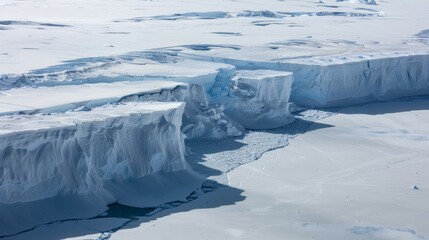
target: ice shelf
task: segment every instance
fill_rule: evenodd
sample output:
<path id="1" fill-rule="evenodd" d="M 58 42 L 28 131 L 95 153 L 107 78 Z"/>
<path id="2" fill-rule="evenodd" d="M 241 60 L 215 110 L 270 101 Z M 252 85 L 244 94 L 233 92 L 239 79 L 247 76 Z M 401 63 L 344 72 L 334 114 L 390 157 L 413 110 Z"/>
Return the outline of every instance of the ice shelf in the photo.
<path id="1" fill-rule="evenodd" d="M 384 53 L 374 53 L 330 55 L 302 58 L 294 58 L 275 61 L 269 60 L 258 61 L 232 58 L 228 57 L 209 57 L 199 56 L 194 58 L 202 60 L 209 60 L 233 65 L 239 69 L 257 70 L 262 69 L 293 72 L 294 78 L 291 91 L 290 101 L 302 106 L 313 107 L 336 107 L 378 101 L 385 101 L 401 97 L 423 95 L 429 94 L 429 53 L 403 52 L 386 52 Z"/>
<path id="2" fill-rule="evenodd" d="M 137 82 L 125 82 L 105 83 L 74 85 L 70 85 L 47 87 L 31 87 L 15 88 L 0 92 L 0 115 L 5 115 L 17 113 L 26 114 L 63 112 L 79 108 L 89 110 L 94 107 L 101 106 L 110 103 L 115 103 L 126 100 L 133 96 L 140 96 L 162 93 L 166 96 L 161 96 L 149 98 L 147 100 L 162 101 L 183 101 L 187 92 L 187 85 L 182 83 L 161 81 L 141 81 Z"/>
<path id="3" fill-rule="evenodd" d="M 375 101 L 385 101 L 401 97 L 421 95 L 429 94 L 429 54 L 413 54 L 399 55 L 393 54 L 390 56 L 352 56 L 354 57 L 343 56 L 327 58 L 320 61 L 315 60 L 315 63 L 299 64 L 280 64 L 280 69 L 293 69 L 296 80 L 293 85 L 291 99 L 298 104 L 309 106 L 323 107 L 344 106 Z"/>
<path id="4" fill-rule="evenodd" d="M 72 63 L 35 70 L 28 73 L 20 74 L 10 74 L 0 75 L 0 89 L 6 89 L 25 86 L 47 86 L 70 85 L 78 85 L 92 83 L 109 83 L 127 81 L 170 81 L 201 85 L 206 91 L 210 90 L 218 75 L 231 69 L 234 70 L 234 66 L 220 63 L 197 61 L 180 57 L 175 53 L 160 51 L 145 51 L 121 56 L 117 56 L 113 59 L 100 57 L 98 58 L 82 60 L 77 63 L 71 62 Z"/>
<path id="5" fill-rule="evenodd" d="M 108 205 L 115 202 L 136 207 L 151 207 L 172 201 L 183 203 L 180 199 L 201 188 L 202 177 L 195 174 L 219 174 L 226 179 L 230 170 L 260 157 L 264 152 L 287 145 L 291 138 L 312 130 L 337 129 L 323 122 L 313 123 L 333 114 L 331 110 L 321 111 L 314 108 L 338 107 L 410 96 L 429 94 L 429 30 L 427 18 L 428 1 L 326 0 L 265 0 L 263 5 L 260 0 L 235 1 L 231 0 L 142 1 L 138 0 L 107 1 L 101 0 L 82 1 L 46 0 L 41 5 L 35 1 L 2 0 L 0 7 L 0 238 L 65 219 L 92 218 L 104 212 Z M 301 111 L 294 123 L 284 127 L 293 121 L 289 106 Z M 186 151 L 191 168 L 185 160 L 185 138 L 187 145 Z"/>
<path id="6" fill-rule="evenodd" d="M 179 102 L 171 103 L 130 103 L 100 107 L 88 112 L 69 112 L 61 114 L 41 115 L 13 115 L 0 117 L 0 183 L 0 203 L 26 202 L 47 198 L 66 193 L 86 194 L 97 191 L 101 197 L 111 196 L 103 189 L 107 182 L 121 182 L 128 181 L 160 171 L 169 172 L 186 169 L 187 165 L 184 158 L 184 145 L 183 138 L 180 128 L 185 104 Z"/>

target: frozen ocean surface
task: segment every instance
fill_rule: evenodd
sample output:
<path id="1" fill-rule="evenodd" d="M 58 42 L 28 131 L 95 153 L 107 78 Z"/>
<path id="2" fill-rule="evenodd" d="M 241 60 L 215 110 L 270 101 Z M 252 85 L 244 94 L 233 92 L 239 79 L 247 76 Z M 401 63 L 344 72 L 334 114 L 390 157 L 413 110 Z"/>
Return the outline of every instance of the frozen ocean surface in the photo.
<path id="1" fill-rule="evenodd" d="M 419 183 L 411 184 L 412 164 L 426 170 L 424 159 L 428 154 L 426 125 L 427 99 L 429 92 L 429 45 L 427 12 L 429 3 L 419 0 L 270 0 L 262 2 L 253 0 L 174 1 L 170 0 L 76 1 L 51 0 L 41 1 L 3 0 L 0 4 L 0 239 L 61 239 L 65 238 L 130 239 L 146 236 L 153 238 L 185 238 L 182 231 L 162 230 L 180 222 L 183 232 L 207 212 L 213 210 L 211 239 L 265 238 L 274 240 L 283 235 L 294 239 L 307 239 L 310 230 L 319 239 L 424 239 L 429 237 L 426 225 L 417 211 L 429 211 L 421 199 L 427 199 L 427 177 L 417 178 Z M 379 176 L 394 177 L 397 184 L 408 184 L 421 195 L 412 197 L 416 207 L 407 212 L 407 194 L 396 195 L 384 189 L 390 200 L 363 198 L 353 214 L 331 212 L 322 218 L 304 196 L 325 196 L 322 188 L 313 188 L 299 182 L 302 175 L 317 186 L 326 184 L 316 174 L 309 176 L 308 172 L 319 170 L 330 180 L 333 176 L 355 186 L 363 197 L 364 187 L 375 186 L 385 181 L 368 175 L 364 180 L 352 174 L 362 171 L 356 162 L 379 159 L 376 165 L 368 163 L 368 172 L 392 164 L 386 156 L 395 157 L 396 162 L 404 161 L 404 170 L 391 175 L 383 170 Z M 227 208 L 244 218 L 254 219 L 245 212 L 237 210 L 251 203 L 250 212 L 264 215 L 255 227 L 235 225 L 226 226 L 215 219 L 236 219 L 221 209 Z M 278 229 L 276 212 L 282 212 L 290 225 L 299 224 L 309 231 L 294 229 L 287 233 Z M 376 220 L 371 214 L 381 209 L 389 210 L 395 216 L 415 217 L 419 221 L 391 221 L 386 213 Z M 286 207 L 307 209 L 312 213 L 294 221 Z M 252 198 L 265 196 L 273 206 L 281 206 L 280 211 L 273 211 Z M 365 152 L 350 148 L 348 136 L 352 136 Z M 152 221 L 158 224 L 162 233 L 145 229 Z M 397 211 L 388 207 L 368 207 L 370 203 L 381 205 L 398 205 Z M 264 153 L 273 159 L 273 165 L 279 172 L 270 169 Z M 308 162 L 307 170 L 295 166 L 296 161 Z M 314 202 L 331 209 L 324 197 Z M 283 186 L 279 192 L 270 191 L 269 184 Z M 336 224 L 324 220 L 345 215 Z M 202 239 L 199 230 L 194 230 L 191 239 Z M 264 178 L 248 180 L 248 168 L 253 169 L 251 175 Z M 325 141 L 339 147 L 335 155 Z M 315 158 L 336 167 L 320 166 Z M 335 187 L 337 195 L 348 191 Z M 338 234 L 339 227 L 348 234 Z M 309 142 L 306 149 L 300 141 Z M 335 205 L 340 199 L 329 199 Z M 251 163 L 261 158 L 263 163 Z M 295 202 L 290 206 L 279 204 Z"/>

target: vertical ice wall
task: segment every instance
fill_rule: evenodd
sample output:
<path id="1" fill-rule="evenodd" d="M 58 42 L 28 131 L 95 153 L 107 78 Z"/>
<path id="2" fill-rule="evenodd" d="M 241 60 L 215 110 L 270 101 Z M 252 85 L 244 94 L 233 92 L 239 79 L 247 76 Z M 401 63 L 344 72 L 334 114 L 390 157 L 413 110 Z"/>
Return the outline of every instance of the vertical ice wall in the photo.
<path id="1" fill-rule="evenodd" d="M 323 107 L 342 106 L 366 102 L 395 99 L 400 97 L 422 95 L 429 94 L 429 55 L 409 55 L 405 56 L 397 56 L 360 60 L 352 59 L 337 63 L 332 64 L 310 65 L 290 65 L 286 64 L 282 67 L 289 68 L 296 68 L 294 72 L 296 80 L 293 85 L 292 90 L 291 100 L 300 105 Z"/>
<path id="2" fill-rule="evenodd" d="M 235 72 L 235 76 L 231 80 L 229 87 L 225 92 L 221 98 L 215 99 L 225 106 L 224 112 L 234 120 L 246 128 L 251 129 L 265 129 L 274 128 L 289 124 L 295 119 L 289 112 L 288 104 L 291 91 L 291 87 L 293 80 L 293 73 L 287 72 L 264 70 L 242 70 Z"/>
<path id="3" fill-rule="evenodd" d="M 0 203 L 9 203 L 33 201 L 63 194 L 81 194 L 98 193 L 101 197 L 110 198 L 109 194 L 104 188 L 108 182 L 126 182 L 160 171 L 167 172 L 176 171 L 187 168 L 184 156 L 184 144 L 182 134 L 180 130 L 184 105 L 180 103 L 131 103 L 122 105 L 97 108 L 89 112 L 71 112 L 63 114 L 23 116 L 0 116 L 1 126 L 0 137 Z"/>
<path id="4" fill-rule="evenodd" d="M 251 70 L 266 69 L 292 72 L 294 76 L 291 92 L 290 100 L 298 105 L 318 107 L 325 107 L 344 106 L 375 101 L 383 101 L 403 97 L 429 94 L 429 54 L 425 53 L 420 54 L 414 53 L 385 53 L 381 55 L 374 55 L 325 56 L 301 59 L 292 59 L 279 62 L 265 61 L 251 61 L 228 58 L 210 58 L 210 60 L 234 65 L 239 69 L 247 69 Z"/>

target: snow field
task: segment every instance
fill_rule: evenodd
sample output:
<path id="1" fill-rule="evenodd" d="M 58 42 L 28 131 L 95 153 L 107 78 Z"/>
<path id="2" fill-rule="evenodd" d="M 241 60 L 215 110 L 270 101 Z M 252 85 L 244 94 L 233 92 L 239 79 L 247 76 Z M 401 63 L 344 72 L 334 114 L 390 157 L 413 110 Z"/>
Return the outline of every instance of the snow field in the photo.
<path id="1" fill-rule="evenodd" d="M 321 146 L 308 156 L 310 167 L 334 160 L 339 163 L 350 154 L 316 161 L 330 149 L 323 144 L 327 135 L 337 147 L 345 141 L 341 134 L 350 135 L 351 128 L 340 132 L 331 130 L 332 126 L 314 122 L 335 114 L 336 109 L 300 111 L 311 107 L 341 107 L 368 102 L 391 100 L 399 97 L 429 94 L 427 2 L 419 0 L 400 1 L 348 0 L 310 0 L 288 1 L 268 0 L 262 4 L 257 0 L 170 1 L 81 1 L 48 0 L 43 2 L 4 0 L 0 6 L 0 237 L 36 227 L 36 232 L 67 219 L 78 219 L 68 225 L 75 229 L 84 220 L 91 226 L 93 217 L 105 211 L 108 204 L 115 203 L 138 207 L 159 207 L 161 212 L 177 204 L 196 189 L 200 189 L 203 179 L 195 174 L 240 187 L 263 185 L 278 187 L 270 176 L 281 177 L 283 187 L 305 175 L 299 168 L 283 175 L 292 165 L 277 163 L 273 174 L 262 174 L 261 179 L 248 182 L 246 177 L 231 180 L 228 172 L 261 157 L 262 153 L 286 146 L 292 138 L 312 130 L 316 142 L 301 145 L 289 155 L 301 159 L 309 146 Z M 424 147 L 428 134 L 409 134 L 393 122 L 384 137 L 393 142 L 396 137 L 412 138 Z M 216 238 L 240 237 L 255 228 L 241 230 L 239 226 L 229 228 L 212 219 L 227 230 Z M 277 219 L 270 211 L 257 204 L 249 208 L 258 213 L 267 213 L 266 221 L 281 227 L 283 216 Z M 362 128 L 361 146 L 374 147 L 368 139 L 385 131 L 380 128 L 366 134 L 367 128 Z M 349 225 L 349 235 L 381 228 L 376 220 L 367 230 L 364 225 Z M 413 120 L 400 124 L 422 126 L 426 125 L 406 113 L 393 117 Z M 324 227 L 305 220 L 301 225 L 316 230 Z M 284 227 L 269 232 L 275 238 L 284 234 Z M 297 196 L 297 202 L 305 202 L 308 191 Z M 89 227 L 85 231 L 102 233 L 106 225 L 94 230 Z M 278 192 L 273 189 L 271 201 L 277 204 Z M 382 149 L 400 149 L 395 142 Z M 284 199 L 290 198 L 287 191 L 279 194 Z M 359 157 L 359 150 L 352 149 L 353 157 Z M 62 237 L 76 236 L 64 230 Z M 288 112 L 291 105 L 297 119 Z M 347 123 L 357 119 L 341 117 Z M 425 101 L 415 103 L 422 109 Z M 371 117 L 367 127 L 376 122 Z M 252 236 L 262 238 L 267 232 Z M 129 225 L 121 222 L 118 229 Z M 292 209 L 283 204 L 282 209 Z"/>

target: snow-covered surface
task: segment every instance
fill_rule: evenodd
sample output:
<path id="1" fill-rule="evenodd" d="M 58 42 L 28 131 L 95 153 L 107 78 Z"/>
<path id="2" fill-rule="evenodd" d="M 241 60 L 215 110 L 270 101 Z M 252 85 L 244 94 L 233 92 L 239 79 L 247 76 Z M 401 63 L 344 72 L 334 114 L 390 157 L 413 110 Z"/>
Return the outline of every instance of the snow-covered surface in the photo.
<path id="1" fill-rule="evenodd" d="M 427 50 L 427 39 L 415 35 L 428 28 L 426 17 L 427 2 L 419 0 L 379 2 L 375 5 L 362 4 L 358 1 L 344 1 L 326 0 L 321 2 L 309 0 L 295 1 L 270 1 L 262 3 L 255 0 L 240 2 L 225 0 L 216 0 L 209 3 L 192 0 L 182 2 L 172 1 L 138 1 L 134 0 L 105 2 L 100 0 L 90 1 L 45 1 L 42 6 L 39 2 L 6 0 L 1 2 L 0 15 L 0 73 L 22 73 L 32 70 L 58 64 L 64 61 L 82 58 L 117 55 L 137 51 L 177 46 L 184 51 L 198 53 L 206 52 L 211 55 L 231 55 L 249 60 L 252 55 L 261 60 L 266 59 L 272 60 L 297 57 L 306 57 L 344 53 L 367 53 L 406 50 Z M 401 30 L 392 32 L 392 27 Z"/>
<path id="2" fill-rule="evenodd" d="M 293 139 L 287 147 L 266 153 L 258 161 L 244 165 L 228 173 L 230 188 L 221 188 L 198 199 L 189 206 L 184 205 L 170 211 L 176 214 L 160 218 L 141 219 L 144 224 L 112 234 L 112 239 L 140 239 L 142 235 L 152 239 L 167 239 L 173 237 L 177 239 L 426 239 L 429 235 L 429 227 L 426 214 L 429 210 L 427 203 L 429 196 L 428 162 L 429 119 L 428 98 L 421 100 L 417 100 L 367 105 L 343 109 L 336 115 L 319 121 L 311 127 L 310 131 Z M 235 189 L 242 189 L 245 200 L 237 200 Z M 415 184 L 420 190 L 412 189 Z M 320 124 L 328 126 L 320 128 Z M 214 208 L 204 206 L 220 206 Z"/>
<path id="3" fill-rule="evenodd" d="M 12 235 L 16 238 L 56 239 L 96 234 L 90 237 L 101 239 L 164 238 L 239 238 L 270 239 L 297 238 L 344 239 L 427 238 L 427 228 L 422 213 L 428 210 L 423 204 L 427 179 L 424 174 L 412 174 L 428 168 L 424 161 L 427 154 L 427 98 L 339 109 L 314 110 L 313 107 L 338 107 L 408 96 L 429 95 L 429 45 L 427 13 L 428 2 L 420 0 L 294 0 L 240 1 L 226 0 L 86 1 L 47 0 L 42 2 L 33 1 L 3 0 L 0 4 L 0 236 Z M 251 163 L 268 151 L 287 146 L 291 142 L 296 144 L 267 154 L 261 162 Z M 160 227 L 150 229 L 150 220 Z M 340 200 L 347 195 L 346 205 Z"/>
<path id="4" fill-rule="evenodd" d="M 193 84 L 189 88 L 189 97 L 185 99 L 186 103 L 185 111 L 183 117 L 183 126 L 182 130 L 184 134 L 186 134 L 187 139 L 218 139 L 241 136 L 244 131 L 243 127 L 233 120 L 223 112 L 223 106 L 219 105 L 209 104 L 205 90 L 201 85 Z"/>
<path id="5" fill-rule="evenodd" d="M 294 72 L 298 80 L 294 83 L 292 99 L 295 103 L 303 105 L 323 107 L 342 106 L 373 101 L 388 100 L 406 96 L 413 96 L 429 94 L 429 54 L 423 55 L 404 55 L 398 54 L 398 56 L 375 56 L 360 60 L 353 58 L 342 57 L 345 58 L 330 65 L 324 62 L 315 71 L 313 65 L 307 66 L 294 66 L 291 68 L 302 68 Z"/>
<path id="6" fill-rule="evenodd" d="M 429 138 L 428 107 L 428 97 L 383 103 L 378 103 L 341 109 L 334 116 L 310 111 L 301 113 L 305 119 L 319 119 L 302 131 L 300 135 L 290 140 L 287 147 L 267 152 L 257 161 L 236 168 L 231 171 L 220 164 L 215 166 L 210 158 L 217 153 L 208 148 L 206 152 L 206 165 L 227 172 L 226 185 L 200 196 L 191 202 L 173 205 L 154 215 L 142 216 L 128 223 L 122 230 L 111 233 L 110 239 L 139 239 L 143 236 L 153 239 L 243 239 L 312 239 L 426 239 L 429 234 L 426 219 L 428 194 L 426 190 L 428 186 L 427 142 Z M 126 218 L 102 219 L 70 221 L 38 227 L 34 230 L 7 239 L 25 239 L 43 236 L 52 239 L 64 238 L 71 239 L 95 239 L 123 224 Z M 236 149 L 255 149 L 253 144 L 246 145 L 235 145 Z M 261 141 L 269 139 L 259 132 Z M 227 163 L 233 160 L 223 158 Z"/>
<path id="7" fill-rule="evenodd" d="M 127 82 L 105 83 L 77 85 L 72 85 L 49 87 L 43 87 L 33 88 L 31 87 L 17 88 L 0 92 L 0 115 L 19 113 L 43 113 L 62 112 L 75 109 L 81 107 L 86 107 L 90 110 L 92 107 L 101 106 L 110 103 L 116 103 L 131 96 L 136 96 L 161 92 L 163 90 L 172 90 L 176 88 L 188 88 L 185 84 L 175 82 L 153 81 L 143 81 L 141 82 Z M 178 100 L 184 99 L 187 91 L 183 91 L 182 97 L 178 96 Z"/>
<path id="8" fill-rule="evenodd" d="M 189 170 L 184 157 L 184 140 L 180 129 L 184 107 L 184 103 L 152 103 L 133 103 L 105 106 L 86 111 L 55 113 L 47 115 L 12 115 L 0 117 L 0 146 L 1 164 L 0 207 L 1 217 L 0 232 L 4 235 L 18 232 L 49 221 L 65 218 L 99 214 L 109 203 L 120 202 L 142 206 L 154 206 L 169 200 L 175 200 L 179 196 L 185 196 L 202 182 L 193 175 L 182 171 Z M 74 211 L 57 212 L 66 206 Z M 168 192 L 160 196 L 155 193 L 163 189 Z M 51 204 L 57 204 L 55 208 L 46 210 Z M 43 211 L 47 211 L 47 215 L 39 216 Z"/>
<path id="9" fill-rule="evenodd" d="M 428 46 L 426 12 L 427 3 L 418 0 L 381 2 L 369 1 L 309 1 L 269 1 L 261 5 L 258 1 L 252 0 L 241 2 L 218 0 L 207 3 L 191 0 L 183 2 L 169 1 L 142 1 L 128 0 L 124 2 L 75 1 L 71 4 L 60 1 L 46 1 L 41 7 L 35 3 L 10 0 L 2 3 L 0 18 L 0 60 L 1 88 L 32 84 L 58 84 L 66 82 L 96 82 L 159 79 L 201 84 L 207 92 L 224 74 L 233 71 L 234 67 L 250 69 L 268 69 L 294 72 L 295 79 L 290 100 L 302 105 L 325 107 L 392 99 L 403 96 L 428 94 Z M 392 27 L 401 31 L 391 31 Z M 224 62 L 228 65 L 213 62 Z"/>

